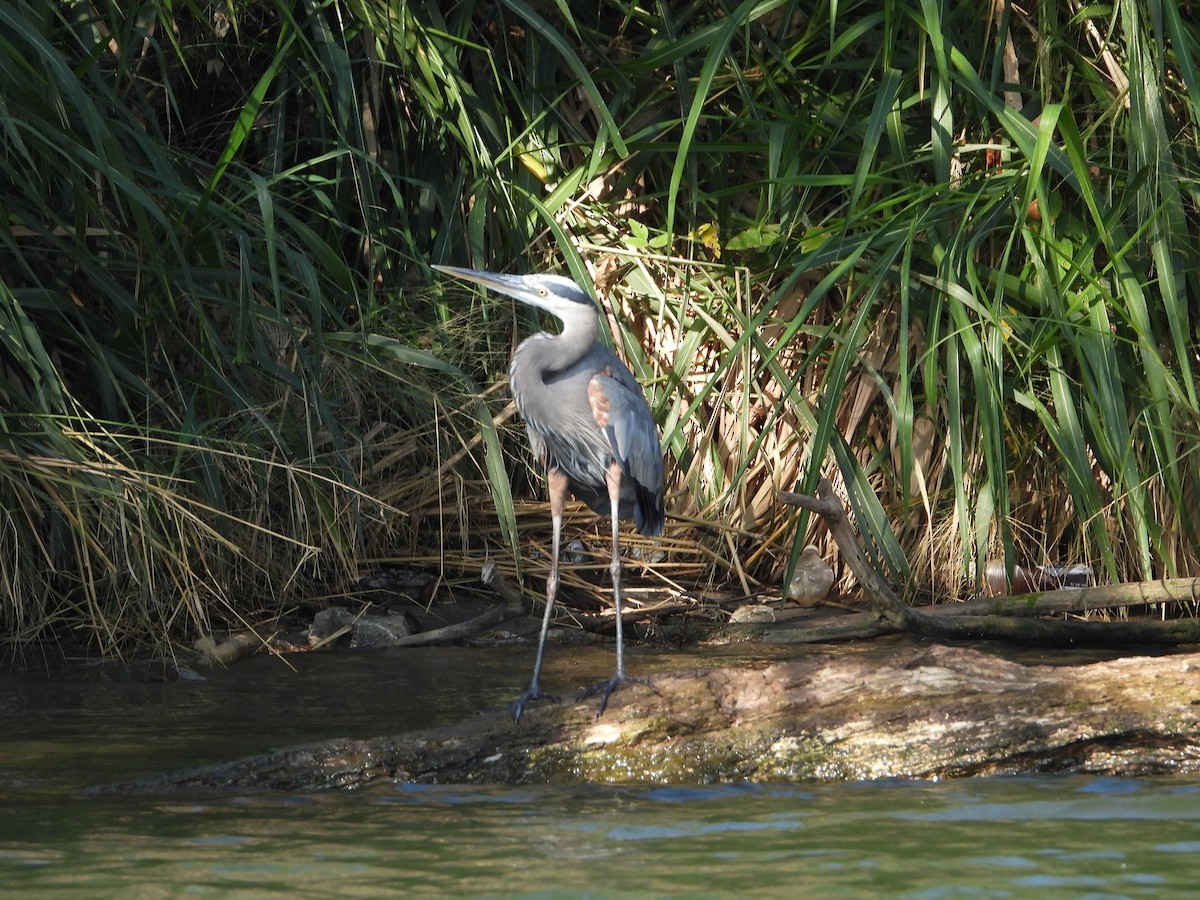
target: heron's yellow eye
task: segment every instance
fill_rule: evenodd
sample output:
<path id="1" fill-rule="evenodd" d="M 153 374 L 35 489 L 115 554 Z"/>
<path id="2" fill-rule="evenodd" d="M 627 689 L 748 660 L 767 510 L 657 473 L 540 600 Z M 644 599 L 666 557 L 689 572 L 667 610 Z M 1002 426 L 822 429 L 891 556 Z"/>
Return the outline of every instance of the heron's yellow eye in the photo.
<path id="1" fill-rule="evenodd" d="M 548 291 L 544 288 L 539 288 L 539 296 L 544 297 L 548 296 Z"/>

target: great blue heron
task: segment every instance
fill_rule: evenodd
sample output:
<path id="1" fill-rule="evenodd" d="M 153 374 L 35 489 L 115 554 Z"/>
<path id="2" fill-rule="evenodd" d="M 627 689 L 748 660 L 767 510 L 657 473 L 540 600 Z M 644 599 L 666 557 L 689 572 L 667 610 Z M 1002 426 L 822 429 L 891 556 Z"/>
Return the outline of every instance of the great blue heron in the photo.
<path id="1" fill-rule="evenodd" d="M 604 711 L 612 691 L 633 680 L 625 674 L 622 632 L 619 539 L 619 519 L 632 517 L 642 535 L 660 535 L 664 524 L 663 459 L 658 434 L 640 385 L 612 349 L 597 341 L 598 321 L 596 302 L 572 280 L 556 275 L 512 275 L 438 265 L 438 271 L 488 288 L 555 315 L 563 325 L 558 335 L 542 331 L 524 340 L 514 352 L 510 366 L 510 390 L 526 425 L 531 449 L 546 471 L 553 526 L 551 570 L 546 585 L 547 599 L 530 688 L 515 702 L 515 718 L 519 720 L 528 702 L 550 697 L 539 689 L 545 641 L 559 583 L 559 562 L 562 516 L 568 491 L 599 513 L 611 517 L 612 551 L 610 568 L 616 620 L 616 671 L 612 678 L 593 687 L 583 695 L 602 693 L 597 719 Z"/>

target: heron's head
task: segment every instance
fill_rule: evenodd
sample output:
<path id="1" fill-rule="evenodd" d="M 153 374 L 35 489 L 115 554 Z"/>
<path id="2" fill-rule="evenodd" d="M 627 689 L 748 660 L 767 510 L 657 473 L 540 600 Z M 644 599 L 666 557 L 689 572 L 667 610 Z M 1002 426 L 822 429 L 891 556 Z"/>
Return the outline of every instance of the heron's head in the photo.
<path id="1" fill-rule="evenodd" d="M 545 310 L 564 320 L 568 319 L 582 307 L 594 313 L 595 304 L 591 297 L 573 280 L 561 276 L 540 274 L 522 275 L 505 274 L 441 265 L 432 265 L 435 270 L 463 280 L 478 284 L 522 302 Z"/>

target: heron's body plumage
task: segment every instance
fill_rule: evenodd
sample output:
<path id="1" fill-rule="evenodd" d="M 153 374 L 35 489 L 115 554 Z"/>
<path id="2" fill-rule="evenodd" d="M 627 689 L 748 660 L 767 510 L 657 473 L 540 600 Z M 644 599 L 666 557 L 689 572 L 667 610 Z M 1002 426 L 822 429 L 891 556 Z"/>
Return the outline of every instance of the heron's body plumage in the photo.
<path id="1" fill-rule="evenodd" d="M 619 518 L 633 520 L 642 534 L 659 535 L 663 528 L 662 458 L 649 407 L 634 376 L 610 348 L 593 342 L 576 360 L 561 368 L 557 343 L 564 341 L 564 334 L 552 335 L 543 332 L 526 339 L 516 348 L 510 369 L 510 387 L 526 426 L 533 454 L 546 469 L 557 467 L 569 477 L 572 494 L 602 516 L 610 513 L 605 473 L 612 462 L 620 463 L 622 475 Z M 601 390 L 609 405 L 608 426 L 604 429 L 597 423 L 588 390 Z"/>

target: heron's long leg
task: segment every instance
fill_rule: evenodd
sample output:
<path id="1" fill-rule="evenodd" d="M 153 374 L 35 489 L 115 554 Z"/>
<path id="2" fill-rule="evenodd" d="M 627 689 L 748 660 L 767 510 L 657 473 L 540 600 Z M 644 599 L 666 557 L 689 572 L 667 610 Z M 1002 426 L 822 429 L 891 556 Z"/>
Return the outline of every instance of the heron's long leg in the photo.
<path id="1" fill-rule="evenodd" d="M 527 703 L 539 699 L 555 699 L 540 690 L 540 679 L 546 639 L 559 583 L 559 564 L 562 516 L 569 485 L 568 477 L 560 470 L 551 468 L 547 474 L 548 487 L 552 516 L 552 554 L 550 571 L 546 585 L 546 603 L 531 682 L 529 689 L 514 705 L 514 718 L 518 722 Z"/>
<path id="2" fill-rule="evenodd" d="M 621 564 L 619 544 L 619 504 L 622 473 L 619 464 L 615 462 L 609 466 L 606 477 L 610 500 L 612 525 L 612 557 L 610 567 L 613 589 L 616 624 L 616 672 L 611 678 L 594 686 L 583 693 L 581 699 L 596 693 L 602 694 L 596 717 L 598 719 L 605 711 L 609 697 L 618 687 L 631 682 L 642 683 L 658 693 L 652 684 L 644 679 L 632 678 L 625 674 L 624 664 L 621 586 Z"/>
<path id="3" fill-rule="evenodd" d="M 621 593 L 621 563 L 619 543 L 619 511 L 620 489 L 622 475 L 619 463 L 613 462 L 609 467 L 606 478 L 609 493 L 611 513 L 612 553 L 610 565 L 616 624 L 616 669 L 614 680 L 619 681 L 624 679 L 623 627 Z M 601 714 L 607 700 L 607 693 L 601 703 Z"/>

